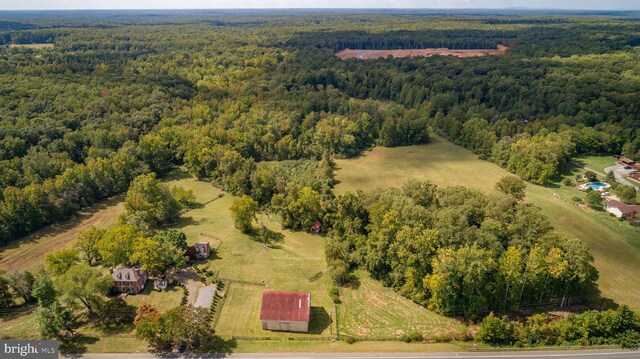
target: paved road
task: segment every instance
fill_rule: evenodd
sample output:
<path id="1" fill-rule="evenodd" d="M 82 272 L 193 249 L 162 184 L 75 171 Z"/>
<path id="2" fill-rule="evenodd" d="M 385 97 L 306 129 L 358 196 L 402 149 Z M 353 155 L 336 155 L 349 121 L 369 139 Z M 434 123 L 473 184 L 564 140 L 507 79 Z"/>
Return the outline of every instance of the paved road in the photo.
<path id="1" fill-rule="evenodd" d="M 211 359 L 220 358 L 243 359 L 253 358 L 260 359 L 274 358 L 281 359 L 312 359 L 325 358 L 348 359 L 433 359 L 473 358 L 482 359 L 494 358 L 503 359 L 541 359 L 550 358 L 573 359 L 640 359 L 640 352 L 616 350 L 605 351 L 597 350 L 583 350 L 581 351 L 533 351 L 511 352 L 465 352 L 443 353 L 307 353 L 241 354 L 215 355 L 177 355 L 173 354 L 158 356 L 151 354 L 88 354 L 75 356 L 63 357 L 77 359 L 141 359 L 164 358 L 170 359 L 175 358 L 192 358 Z"/>

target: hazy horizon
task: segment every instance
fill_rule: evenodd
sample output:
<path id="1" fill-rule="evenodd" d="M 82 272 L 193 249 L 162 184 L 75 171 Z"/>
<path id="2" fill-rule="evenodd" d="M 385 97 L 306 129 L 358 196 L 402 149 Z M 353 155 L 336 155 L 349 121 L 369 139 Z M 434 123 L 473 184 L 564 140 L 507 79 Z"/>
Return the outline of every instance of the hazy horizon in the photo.
<path id="1" fill-rule="evenodd" d="M 53 2 L 49 0 L 26 0 L 18 1 L 0 0 L 0 10 L 182 10 L 199 10 L 284 9 L 431 9 L 437 10 L 472 9 L 503 10 L 514 9 L 547 10 L 594 10 L 598 11 L 635 10 L 640 10 L 640 1 L 632 5 L 628 0 L 611 0 L 606 2 L 595 0 L 570 0 L 566 1 L 542 0 L 393 0 L 330 0 L 326 1 L 310 0 L 291 1 L 287 0 L 186 0 L 110 0 L 108 6 L 104 6 L 104 1 L 92 0 L 65 0 Z"/>

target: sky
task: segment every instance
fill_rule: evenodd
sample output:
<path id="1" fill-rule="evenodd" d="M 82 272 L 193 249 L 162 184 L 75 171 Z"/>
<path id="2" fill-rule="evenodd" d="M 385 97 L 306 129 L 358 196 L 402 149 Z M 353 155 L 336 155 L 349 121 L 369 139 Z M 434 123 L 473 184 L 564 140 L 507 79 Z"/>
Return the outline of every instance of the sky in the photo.
<path id="1" fill-rule="evenodd" d="M 640 0 L 0 0 L 0 10 L 32 10 L 55 9 L 229 9 L 252 8 L 487 8 L 491 9 L 500 8 L 538 8 L 600 10 L 640 10 Z"/>

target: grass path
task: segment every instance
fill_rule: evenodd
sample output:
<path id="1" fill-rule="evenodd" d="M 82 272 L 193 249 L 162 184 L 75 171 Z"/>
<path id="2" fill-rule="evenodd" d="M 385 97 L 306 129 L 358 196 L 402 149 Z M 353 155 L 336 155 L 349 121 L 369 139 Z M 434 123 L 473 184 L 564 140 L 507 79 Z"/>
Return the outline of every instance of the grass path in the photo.
<path id="1" fill-rule="evenodd" d="M 577 206 L 571 199 L 575 197 L 584 198 L 584 194 L 572 187 L 567 187 L 556 184 L 546 187 L 528 184 L 526 200 L 542 208 L 544 212 L 551 220 L 556 230 L 567 237 L 581 239 L 590 246 L 591 251 L 595 258 L 595 265 L 600 273 L 599 287 L 605 297 L 610 298 L 619 303 L 629 304 L 636 309 L 640 309 L 640 237 L 640 232 L 636 232 L 627 223 L 619 221 L 602 212 L 595 212 L 583 206 Z M 474 154 L 433 134 L 430 143 L 425 145 L 391 148 L 377 147 L 356 159 L 342 160 L 336 161 L 338 167 L 336 193 L 359 189 L 368 190 L 376 188 L 399 187 L 408 179 L 428 180 L 442 186 L 460 185 L 489 192 L 495 191 L 494 184 L 503 176 L 509 173 L 495 164 L 480 160 Z M 607 158 L 589 158 L 590 162 L 607 163 Z M 571 175 L 580 170 L 576 167 L 569 169 L 567 175 Z"/>

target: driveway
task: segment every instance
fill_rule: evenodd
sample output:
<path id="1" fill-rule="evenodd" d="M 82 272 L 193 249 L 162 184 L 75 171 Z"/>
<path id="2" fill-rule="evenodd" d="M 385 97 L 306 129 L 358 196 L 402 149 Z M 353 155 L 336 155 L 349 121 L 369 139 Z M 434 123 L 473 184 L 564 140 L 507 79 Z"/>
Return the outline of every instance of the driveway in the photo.
<path id="1" fill-rule="evenodd" d="M 185 285 L 189 292 L 187 303 L 193 305 L 196 303 L 198 296 L 199 289 L 205 285 L 200 281 L 200 277 L 194 270 L 190 268 L 181 272 L 176 276 L 178 281 Z"/>
<path id="2" fill-rule="evenodd" d="M 640 188 L 636 185 L 627 179 L 625 176 L 628 176 L 631 172 L 633 170 L 628 170 L 623 168 L 625 167 L 621 165 L 614 165 L 605 168 L 605 172 L 608 173 L 613 171 L 615 177 L 617 182 L 621 183 L 621 184 L 633 187 L 637 190 L 639 190 Z"/>
<path id="3" fill-rule="evenodd" d="M 199 307 L 210 308 L 212 304 L 216 291 L 216 284 L 211 285 L 200 288 L 198 292 L 197 299 L 194 305 L 195 307 Z"/>

